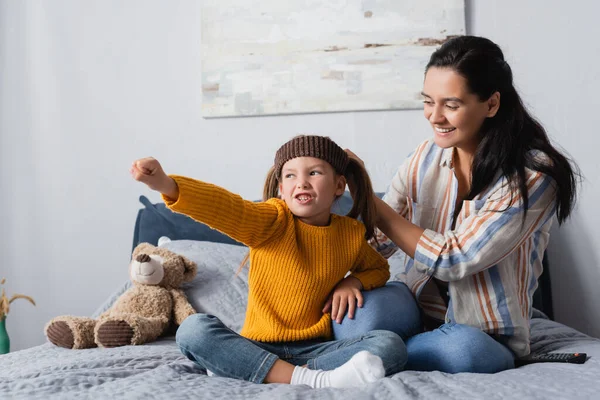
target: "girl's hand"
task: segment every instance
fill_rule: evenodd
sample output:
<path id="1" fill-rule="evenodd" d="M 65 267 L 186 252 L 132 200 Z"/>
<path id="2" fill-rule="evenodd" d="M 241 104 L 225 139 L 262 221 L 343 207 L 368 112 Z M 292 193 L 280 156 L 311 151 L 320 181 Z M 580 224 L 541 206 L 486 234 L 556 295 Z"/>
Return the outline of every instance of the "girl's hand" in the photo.
<path id="1" fill-rule="evenodd" d="M 157 191 L 172 199 L 177 199 L 179 192 L 176 182 L 166 174 L 157 160 L 151 157 L 134 160 L 130 169 L 130 173 L 135 180 L 146 184 L 149 188 Z"/>
<path id="2" fill-rule="evenodd" d="M 348 276 L 338 283 L 332 292 L 323 309 L 324 314 L 325 313 L 331 310 L 331 318 L 339 324 L 341 323 L 347 311 L 348 311 L 348 318 L 353 319 L 354 317 L 356 306 L 362 307 L 363 303 L 363 297 L 361 292 L 362 286 L 361 281 L 352 276 Z"/>

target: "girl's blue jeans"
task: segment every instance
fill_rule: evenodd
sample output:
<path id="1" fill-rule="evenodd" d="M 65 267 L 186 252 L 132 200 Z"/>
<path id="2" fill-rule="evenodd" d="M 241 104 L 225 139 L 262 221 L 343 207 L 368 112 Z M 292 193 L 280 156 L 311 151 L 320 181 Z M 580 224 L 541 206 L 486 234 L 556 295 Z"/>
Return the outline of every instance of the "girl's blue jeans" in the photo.
<path id="1" fill-rule="evenodd" d="M 447 323 L 432 331 L 422 332 L 420 312 L 412 293 L 403 282 L 390 282 L 385 287 L 363 292 L 363 307 L 356 310 L 354 319 L 345 318 L 340 325 L 333 321 L 334 337 L 338 340 L 357 336 L 364 332 L 375 330 L 389 330 L 396 333 L 405 341 L 408 354 L 408 359 L 405 369 L 410 370 L 431 371 L 435 370 L 452 373 L 466 372 L 483 373 L 492 373 L 514 368 L 514 355 L 510 349 L 501 343 L 502 338 L 495 339 L 479 329 L 470 326 L 453 323 Z"/>
<path id="2" fill-rule="evenodd" d="M 393 374 L 402 370 L 407 358 L 405 345 L 399 335 L 390 331 L 382 330 L 371 331 L 338 340 L 328 341 L 315 340 L 292 342 L 268 343 L 246 339 L 225 326 L 217 317 L 205 314 L 195 314 L 185 319 L 177 331 L 176 340 L 183 354 L 203 368 L 209 370 L 218 376 L 241 379 L 261 384 L 277 359 L 283 360 L 295 365 L 305 365 L 311 369 L 333 370 L 346 362 L 359 351 L 365 350 L 381 358 L 387 375 Z"/>

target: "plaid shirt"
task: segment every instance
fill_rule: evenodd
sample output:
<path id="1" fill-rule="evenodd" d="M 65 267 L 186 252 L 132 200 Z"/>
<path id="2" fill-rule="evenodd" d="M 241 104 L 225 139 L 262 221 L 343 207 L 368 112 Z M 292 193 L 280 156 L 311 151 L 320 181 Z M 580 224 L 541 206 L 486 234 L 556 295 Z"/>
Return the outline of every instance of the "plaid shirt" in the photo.
<path id="1" fill-rule="evenodd" d="M 452 229 L 452 221 L 457 197 L 458 183 L 452 165 L 454 148 L 442 149 L 432 141 L 425 141 L 406 160 L 400 167 L 384 197 L 385 202 L 407 219 L 425 230 L 418 242 L 414 259 L 406 256 L 402 271 L 395 277 L 409 286 L 426 316 L 445 322 L 453 322 L 474 326 L 492 335 L 507 335 L 508 345 L 518 357 L 529 353 L 530 325 L 532 297 L 542 270 L 542 259 L 549 240 L 549 232 L 555 212 L 555 183 L 551 178 L 539 172 L 526 169 L 526 186 L 530 197 L 525 221 L 523 221 L 523 205 L 520 193 L 509 188 L 506 179 L 498 175 L 491 186 L 471 200 L 462 202 L 462 208 Z M 390 256 L 399 248 L 381 233 L 377 232 L 378 250 L 385 258 Z M 432 277 L 447 285 L 450 300 L 447 307 Z"/>

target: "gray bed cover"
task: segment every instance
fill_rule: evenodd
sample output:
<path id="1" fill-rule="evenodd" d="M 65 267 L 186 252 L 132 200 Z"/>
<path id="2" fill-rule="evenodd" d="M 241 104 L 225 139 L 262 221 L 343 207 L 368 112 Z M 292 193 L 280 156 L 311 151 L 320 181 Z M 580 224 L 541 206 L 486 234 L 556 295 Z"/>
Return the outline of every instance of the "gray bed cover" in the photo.
<path id="1" fill-rule="evenodd" d="M 529 365 L 495 374 L 448 374 L 437 372 L 405 371 L 360 388 L 346 389 L 312 389 L 304 385 L 256 384 L 232 379 L 209 377 L 198 367 L 181 354 L 173 338 L 168 337 L 147 345 L 105 349 L 69 350 L 46 344 L 0 356 L 0 399 L 233 399 L 471 399 L 600 399 L 600 341 L 556 322 L 544 318 L 537 312 L 531 322 L 533 352 L 563 351 L 587 353 L 591 358 L 583 365 L 551 363 Z M 189 287 L 188 294 L 197 309 L 218 315 L 233 329 L 239 329 L 243 320 L 245 293 L 244 280 L 231 280 L 232 271 L 236 270 L 245 251 L 237 246 L 208 244 L 199 246 L 191 242 L 181 241 L 170 245 L 173 250 L 180 251 L 199 263 L 198 278 Z M 97 314 L 108 306 L 127 287 L 124 286 L 98 310 Z"/>

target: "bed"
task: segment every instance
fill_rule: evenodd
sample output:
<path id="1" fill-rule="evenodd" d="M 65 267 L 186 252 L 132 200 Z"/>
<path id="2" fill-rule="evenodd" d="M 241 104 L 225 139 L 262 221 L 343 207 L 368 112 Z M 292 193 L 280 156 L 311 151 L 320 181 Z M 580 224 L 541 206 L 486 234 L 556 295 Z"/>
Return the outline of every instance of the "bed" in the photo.
<path id="1" fill-rule="evenodd" d="M 346 389 L 312 389 L 306 386 L 270 384 L 259 385 L 237 380 L 207 376 L 205 372 L 181 354 L 171 333 L 150 344 L 106 349 L 69 350 L 46 344 L 0 356 L 0 399 L 60 399 L 83 398 L 99 399 L 142 398 L 196 399 L 200 398 L 221 399 L 362 399 L 366 398 L 405 399 L 495 399 L 516 398 L 539 399 L 597 398 L 600 391 L 600 341 L 550 319 L 547 314 L 551 314 L 548 285 L 541 284 L 541 295 L 534 302 L 534 316 L 531 322 L 533 352 L 586 352 L 590 358 L 583 365 L 551 363 L 529 365 L 495 374 L 448 374 L 437 372 L 405 371 L 360 388 Z M 232 329 L 240 331 L 243 320 L 247 293 L 246 270 L 236 277 L 235 273 L 247 250 L 238 243 L 211 229 L 165 209 L 163 204 L 152 204 L 143 195 L 140 199 L 144 206 L 139 212 L 135 228 L 133 246 L 141 242 L 157 243 L 162 235 L 172 240 L 161 245 L 198 262 L 198 273 L 195 279 L 183 286 L 191 303 L 199 311 L 217 315 Z M 130 286 L 127 281 L 95 311 L 94 316 L 107 309 L 118 296 Z M 349 199 L 343 198 L 336 211 L 342 213 L 347 209 Z M 391 260 L 393 279 L 396 260 Z"/>

